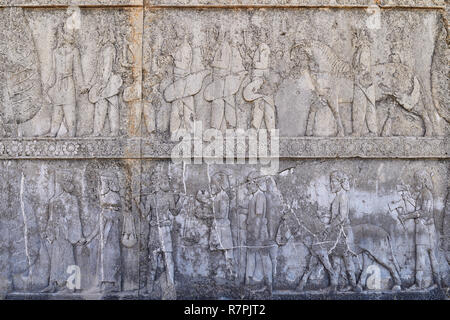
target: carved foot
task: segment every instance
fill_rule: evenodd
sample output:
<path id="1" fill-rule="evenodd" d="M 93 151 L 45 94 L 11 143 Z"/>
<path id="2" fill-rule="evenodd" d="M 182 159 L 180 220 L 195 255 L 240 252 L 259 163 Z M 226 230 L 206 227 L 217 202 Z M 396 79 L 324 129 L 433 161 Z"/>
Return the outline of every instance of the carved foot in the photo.
<path id="1" fill-rule="evenodd" d="M 44 137 L 53 138 L 54 138 L 58 135 L 50 132 L 48 134 L 44 135 Z"/>
<path id="2" fill-rule="evenodd" d="M 54 293 L 56 291 L 56 287 L 54 283 L 51 283 L 51 284 L 42 290 L 41 289 L 41 293 Z"/>
<path id="3" fill-rule="evenodd" d="M 409 288 L 406 290 L 410 291 L 421 290 L 424 288 L 419 287 L 415 282 L 412 286 L 408 287 Z"/>

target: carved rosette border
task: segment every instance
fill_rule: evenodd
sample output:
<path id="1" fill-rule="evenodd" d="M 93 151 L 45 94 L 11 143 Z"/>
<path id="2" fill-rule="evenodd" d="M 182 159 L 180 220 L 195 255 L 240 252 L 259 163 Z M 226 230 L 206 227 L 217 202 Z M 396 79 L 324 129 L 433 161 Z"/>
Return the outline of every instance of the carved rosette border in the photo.
<path id="1" fill-rule="evenodd" d="M 157 139 L 145 138 L 97 138 L 75 139 L 29 138 L 23 139 L 4 139 L 0 141 L 0 159 L 4 160 L 23 159 L 126 159 L 170 159 L 173 147 L 177 144 L 170 142 L 164 142 Z M 447 138 L 425 138 L 403 137 L 381 138 L 327 138 L 280 138 L 279 145 L 279 158 L 295 159 L 322 158 L 384 158 L 389 159 L 396 158 L 403 159 L 415 158 L 448 159 L 450 152 L 450 143 Z M 269 158 L 274 156 L 269 153 Z"/>

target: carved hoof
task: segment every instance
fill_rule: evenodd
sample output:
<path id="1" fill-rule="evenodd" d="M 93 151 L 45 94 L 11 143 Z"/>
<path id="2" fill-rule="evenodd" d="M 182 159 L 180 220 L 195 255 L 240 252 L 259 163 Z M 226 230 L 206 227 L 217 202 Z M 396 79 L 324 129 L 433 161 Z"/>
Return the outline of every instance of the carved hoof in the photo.
<path id="1" fill-rule="evenodd" d="M 305 285 L 302 281 L 296 288 L 295 290 L 299 292 L 304 291 Z"/>
<path id="2" fill-rule="evenodd" d="M 401 291 L 401 286 L 399 285 L 394 285 L 392 289 L 392 291 L 396 292 Z"/>
<path id="3" fill-rule="evenodd" d="M 51 284 L 48 286 L 42 290 L 41 289 L 41 293 L 54 293 L 56 290 L 56 288 L 54 284 Z"/>
<path id="4" fill-rule="evenodd" d="M 336 294 L 337 292 L 337 286 L 335 285 L 330 285 L 329 287 L 325 289 L 326 293 L 329 294 Z"/>
<path id="5" fill-rule="evenodd" d="M 361 293 L 363 290 L 361 286 L 362 285 L 357 284 L 359 285 L 354 286 L 353 291 L 357 293 Z"/>

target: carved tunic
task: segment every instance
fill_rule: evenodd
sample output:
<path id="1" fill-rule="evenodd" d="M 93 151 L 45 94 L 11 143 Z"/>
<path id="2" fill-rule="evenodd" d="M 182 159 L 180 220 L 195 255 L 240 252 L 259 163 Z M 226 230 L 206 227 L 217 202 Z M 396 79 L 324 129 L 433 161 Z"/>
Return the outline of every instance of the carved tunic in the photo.
<path id="1" fill-rule="evenodd" d="M 172 234 L 171 236 L 173 217 L 171 211 L 175 210 L 175 202 L 173 194 L 167 192 L 159 191 L 153 197 L 149 197 L 149 201 L 148 205 L 150 209 L 149 216 L 150 227 L 149 242 L 150 246 L 153 248 L 152 251 L 173 252 L 172 239 Z"/>
<path id="2" fill-rule="evenodd" d="M 229 74 L 231 70 L 232 49 L 231 48 L 230 44 L 226 41 L 224 41 L 216 52 L 214 58 L 214 62 L 213 60 L 212 66 L 214 70 L 214 75 L 217 76 L 225 76 Z"/>
<path id="3" fill-rule="evenodd" d="M 416 201 L 416 210 L 419 211 L 419 218 L 414 219 L 415 223 L 415 241 L 416 245 L 422 245 L 433 249 L 434 235 L 436 231 L 434 223 L 433 212 L 433 196 L 429 190 L 425 189 L 419 195 Z"/>
<path id="4" fill-rule="evenodd" d="M 190 72 L 192 60 L 192 49 L 190 45 L 185 40 L 179 49 L 175 52 L 174 59 L 174 68 L 173 72 L 176 79 L 187 76 Z"/>
<path id="5" fill-rule="evenodd" d="M 255 51 L 253 59 L 253 68 L 254 66 L 253 75 L 255 77 L 259 77 L 268 76 L 269 67 L 270 49 L 268 45 L 264 43 L 262 43 L 262 45 L 261 43 L 256 51 Z"/>
<path id="6" fill-rule="evenodd" d="M 55 49 L 53 53 L 53 72 L 51 82 L 51 88 L 49 91 L 49 95 L 52 100 L 53 104 L 57 105 L 76 104 L 76 88 L 74 79 L 74 75 L 78 81 L 82 82 L 83 78 L 81 68 L 81 63 L 80 54 L 77 48 L 70 46 L 66 46 Z"/>
<path id="7" fill-rule="evenodd" d="M 361 89 L 370 87 L 373 83 L 371 71 L 371 60 L 370 47 L 366 45 L 362 45 L 362 46 L 358 48 L 354 56 L 353 61 L 353 65 L 355 69 L 355 83 L 363 87 Z"/>
<path id="8" fill-rule="evenodd" d="M 102 48 L 99 54 L 99 59 L 98 59 L 96 72 L 94 78 L 95 81 L 93 86 L 90 91 L 90 99 L 93 104 L 99 101 L 97 100 L 110 98 L 118 94 L 123 82 L 122 78 L 114 72 L 115 65 L 116 61 L 116 50 L 115 46 L 111 43 L 106 43 Z"/>

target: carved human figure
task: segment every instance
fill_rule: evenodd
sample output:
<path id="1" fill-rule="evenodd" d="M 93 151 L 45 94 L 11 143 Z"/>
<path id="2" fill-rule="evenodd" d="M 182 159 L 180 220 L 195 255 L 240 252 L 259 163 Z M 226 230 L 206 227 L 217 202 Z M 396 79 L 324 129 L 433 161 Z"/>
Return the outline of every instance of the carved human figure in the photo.
<path id="1" fill-rule="evenodd" d="M 122 47 L 121 66 L 129 70 L 126 85 L 123 91 L 123 101 L 129 106 L 131 117 L 129 120 L 129 127 L 132 134 L 137 134 L 140 122 L 143 114 L 146 120 L 146 115 L 143 111 L 143 107 L 141 102 L 142 92 L 142 87 L 140 79 L 142 71 L 140 66 L 139 59 L 140 58 L 139 49 L 136 39 L 133 39 L 133 35 L 129 35 L 124 29 L 121 34 L 122 38 Z"/>
<path id="2" fill-rule="evenodd" d="M 168 290 L 163 290 L 163 298 L 175 299 L 176 295 L 174 279 L 174 264 L 172 238 L 173 219 L 179 212 L 176 204 L 174 195 L 171 191 L 169 177 L 161 172 L 157 172 L 154 177 L 155 185 L 155 192 L 145 197 L 141 202 L 141 210 L 146 220 L 150 223 L 150 228 L 148 241 L 149 251 L 150 271 L 147 280 L 147 289 L 150 294 L 154 289 L 154 283 L 156 280 L 156 274 L 158 267 L 164 267 L 165 271 L 165 286 Z M 161 266 L 161 259 L 163 264 Z"/>
<path id="3" fill-rule="evenodd" d="M 209 244 L 209 240 L 208 238 L 210 221 L 212 220 L 212 203 L 210 193 L 206 190 L 198 190 L 197 194 L 193 200 L 194 202 L 192 215 L 188 215 L 184 223 L 183 230 L 183 239 L 187 244 L 192 245 L 194 244 L 208 246 Z"/>
<path id="4" fill-rule="evenodd" d="M 100 205 L 101 210 L 97 224 L 91 235 L 87 238 L 87 242 L 91 242 L 95 237 L 99 236 L 99 250 L 97 268 L 98 286 L 101 291 L 106 292 L 121 291 L 120 283 L 121 261 L 120 238 L 120 228 L 119 224 L 121 216 L 121 210 L 122 208 L 119 183 L 117 173 L 106 171 L 101 173 L 99 193 Z"/>
<path id="5" fill-rule="evenodd" d="M 253 281 L 258 282 L 263 279 L 257 279 L 256 274 L 259 269 L 262 273 L 264 278 L 265 288 L 270 294 L 272 291 L 272 262 L 270 256 L 270 240 L 267 213 L 267 201 L 266 196 L 263 190 L 263 182 L 256 171 L 252 171 L 247 178 L 247 184 L 250 194 L 247 222 L 247 252 L 246 275 L 245 281 L 247 285 L 252 285 Z"/>
<path id="6" fill-rule="evenodd" d="M 205 88 L 204 95 L 205 99 L 212 102 L 211 109 L 211 127 L 216 129 L 223 130 L 229 128 L 235 128 L 237 123 L 236 114 L 236 105 L 235 96 L 241 85 L 244 76 L 246 72 L 242 62 L 242 58 L 239 51 L 236 46 L 231 44 L 228 32 L 225 33 L 221 32 L 218 40 L 219 46 L 215 53 L 213 61 L 211 65 L 212 69 L 212 82 Z"/>
<path id="7" fill-rule="evenodd" d="M 247 247 L 246 249 L 247 239 L 247 221 L 249 206 L 249 202 L 250 196 L 248 188 L 243 184 L 237 187 L 237 197 L 236 195 L 237 207 L 236 222 L 232 229 L 235 232 L 234 237 L 234 242 L 237 249 L 237 254 L 235 255 L 236 259 L 237 273 L 240 281 L 244 282 L 245 278 L 246 266 L 246 255 Z"/>
<path id="8" fill-rule="evenodd" d="M 110 27 L 106 27 L 97 29 L 99 36 L 99 44 L 100 48 L 97 57 L 97 64 L 95 73 L 91 82 L 92 86 L 89 92 L 89 98 L 90 102 L 95 104 L 94 123 L 94 136 L 101 136 L 103 133 L 106 119 L 109 119 L 110 133 L 113 136 L 118 136 L 120 127 L 119 92 L 123 82 L 122 78 L 115 73 L 117 54 L 115 43 L 116 42 L 114 32 Z"/>
<path id="9" fill-rule="evenodd" d="M 367 127 L 370 135 L 377 135 L 377 118 L 375 106 L 375 88 L 373 78 L 371 63 L 372 63 L 370 41 L 368 33 L 364 29 L 360 29 L 356 33 L 353 39 L 353 43 L 356 50 L 354 54 L 352 63 L 354 71 L 353 109 L 352 107 L 353 132 L 352 135 L 357 136 L 361 136 L 365 123 L 367 123 Z"/>
<path id="10" fill-rule="evenodd" d="M 354 247 L 354 239 L 349 217 L 349 207 L 348 192 L 350 188 L 348 176 L 344 173 L 340 171 L 333 171 L 330 176 L 330 183 L 331 191 L 336 195 L 331 204 L 330 215 L 325 217 L 326 227 L 325 233 L 329 235 L 330 240 L 332 240 L 332 245 L 328 252 L 329 252 L 334 259 L 341 259 L 344 263 L 348 275 L 350 286 L 343 290 L 348 290 L 352 289 L 358 292 L 362 291 L 361 286 L 357 283 L 354 263 L 352 257 L 356 255 Z M 332 284 L 337 284 L 337 279 L 333 279 Z M 337 273 L 334 273 L 333 277 L 337 277 Z"/>
<path id="11" fill-rule="evenodd" d="M 306 132 L 305 133 L 306 136 L 313 136 L 315 127 L 316 119 L 317 112 L 324 106 L 329 106 L 335 116 L 336 119 L 340 119 L 339 114 L 339 110 L 332 104 L 328 104 L 326 97 L 325 99 L 326 94 L 323 89 L 321 89 L 317 82 L 316 78 L 311 71 L 310 64 L 310 58 L 305 51 L 300 50 L 300 51 L 296 58 L 296 65 L 297 73 L 299 73 L 300 80 L 299 84 L 303 90 L 307 90 L 311 92 L 311 95 L 309 101 L 310 107 L 308 115 Z M 338 126 L 338 132 L 343 133 L 342 122 Z"/>
<path id="12" fill-rule="evenodd" d="M 414 176 L 415 180 L 414 187 L 417 192 L 417 196 L 414 202 L 414 210 L 398 216 L 402 222 L 413 219 L 415 223 L 415 282 L 410 288 L 411 290 L 418 289 L 424 289 L 426 285 L 424 275 L 429 261 L 434 282 L 437 286 L 442 287 L 441 278 L 439 268 L 439 264 L 434 253 L 437 249 L 436 242 L 436 231 L 433 213 L 434 207 L 433 193 L 432 195 L 433 187 L 431 177 L 426 170 L 421 169 L 415 172 Z"/>
<path id="13" fill-rule="evenodd" d="M 259 44 L 254 53 L 252 59 L 252 64 L 251 81 L 244 89 L 243 94 L 245 101 L 253 102 L 253 106 L 251 126 L 257 130 L 259 130 L 264 120 L 267 130 L 275 129 L 275 105 L 272 93 L 270 89 L 269 80 L 270 57 L 271 53 L 270 47 L 267 44 L 267 31 L 260 28 L 257 39 Z"/>
<path id="14" fill-rule="evenodd" d="M 56 188 L 54 197 L 50 200 L 49 207 L 49 218 L 45 232 L 45 236 L 49 243 L 50 265 L 50 269 L 49 286 L 45 288 L 42 292 L 51 293 L 57 291 L 70 291 L 66 286 L 68 276 L 67 272 L 68 266 L 75 265 L 74 246 L 86 243 L 83 235 L 80 214 L 80 210 L 77 198 L 74 192 L 73 176 L 71 172 L 62 171 L 57 173 L 56 178 Z"/>
<path id="15" fill-rule="evenodd" d="M 48 136 L 55 137 L 58 135 L 62 122 L 64 122 L 70 137 L 76 136 L 76 106 L 77 86 L 81 93 L 86 93 L 89 89 L 84 83 L 84 79 L 81 64 L 80 53 L 78 49 L 75 45 L 75 40 L 73 32 L 70 32 L 65 24 L 61 24 L 57 26 L 56 35 L 56 46 L 53 51 L 52 64 L 52 69 L 48 82 L 44 87 L 44 92 L 46 92 L 53 106 L 53 111 L 51 121 L 51 127 Z"/>
<path id="16" fill-rule="evenodd" d="M 229 218 L 230 212 L 230 199 L 226 191 L 229 187 L 229 182 L 228 177 L 225 173 L 219 172 L 212 176 L 211 181 L 211 191 L 213 202 L 213 221 L 210 236 L 210 249 L 223 251 L 225 258 L 228 274 L 232 277 L 234 276 L 233 267 L 233 242 L 231 230 L 231 223 Z"/>
<path id="17" fill-rule="evenodd" d="M 285 209 L 283 197 L 279 189 L 273 176 L 268 176 L 266 179 L 267 190 L 266 194 L 267 202 L 267 211 L 268 231 L 269 237 L 268 241 L 269 249 L 272 265 L 272 271 L 274 277 L 277 271 L 278 248 L 277 239 L 278 232 L 281 224 Z"/>
<path id="18" fill-rule="evenodd" d="M 172 103 L 172 107 L 170 119 L 170 133 L 175 134 L 178 129 L 184 129 L 189 131 L 193 128 L 193 124 L 195 115 L 194 96 L 202 89 L 203 80 L 207 73 L 201 62 L 201 55 L 199 50 L 194 50 L 191 46 L 188 39 L 188 35 L 178 28 L 177 34 L 181 35 L 180 43 L 173 55 L 173 81 L 164 91 L 164 97 L 166 101 Z"/>

